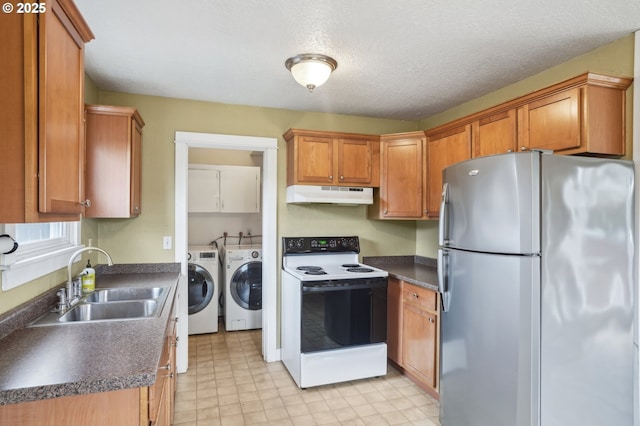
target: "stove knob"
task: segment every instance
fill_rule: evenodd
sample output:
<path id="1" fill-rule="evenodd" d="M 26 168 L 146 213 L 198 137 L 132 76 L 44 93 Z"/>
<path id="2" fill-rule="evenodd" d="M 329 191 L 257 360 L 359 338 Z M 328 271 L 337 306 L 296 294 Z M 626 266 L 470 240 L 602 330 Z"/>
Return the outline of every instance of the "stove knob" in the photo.
<path id="1" fill-rule="evenodd" d="M 299 239 L 296 243 L 296 247 L 298 248 L 302 248 L 304 244 L 304 243 L 303 239 Z"/>
<path id="2" fill-rule="evenodd" d="M 294 248 L 295 244 L 296 243 L 292 240 L 288 240 L 287 245 L 288 248 L 290 249 Z"/>
<path id="3" fill-rule="evenodd" d="M 347 239 L 345 238 L 344 237 L 341 241 L 341 245 L 346 248 L 349 246 L 349 243 Z"/>

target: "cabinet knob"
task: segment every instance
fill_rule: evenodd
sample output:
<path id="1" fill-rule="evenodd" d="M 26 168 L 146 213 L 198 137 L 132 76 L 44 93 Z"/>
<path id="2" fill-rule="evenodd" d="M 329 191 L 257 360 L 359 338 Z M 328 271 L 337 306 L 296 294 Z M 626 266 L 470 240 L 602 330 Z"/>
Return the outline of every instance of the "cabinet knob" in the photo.
<path id="1" fill-rule="evenodd" d="M 510 153 L 514 151 L 511 149 L 509 149 L 508 148 L 507 153 Z"/>
<path id="2" fill-rule="evenodd" d="M 161 366 L 160 369 L 165 369 L 170 371 L 171 369 L 171 364 L 170 362 L 165 366 Z"/>
<path id="3" fill-rule="evenodd" d="M 134 209 L 136 212 L 139 211 L 139 206 L 135 206 Z"/>
<path id="4" fill-rule="evenodd" d="M 435 321 L 433 317 L 429 317 L 429 321 L 430 323 L 434 323 Z"/>
<path id="5" fill-rule="evenodd" d="M 387 210 L 384 210 L 383 213 L 384 214 L 386 215 L 388 212 Z"/>
<path id="6" fill-rule="evenodd" d="M 344 176 L 341 175 L 339 178 L 341 181 L 344 180 Z"/>
<path id="7" fill-rule="evenodd" d="M 81 205 L 87 208 L 90 207 L 91 207 L 91 203 L 90 199 L 86 199 L 86 200 L 80 202 Z"/>
<path id="8" fill-rule="evenodd" d="M 330 182 L 331 181 L 333 180 L 333 176 L 331 174 L 329 177 Z"/>
<path id="9" fill-rule="evenodd" d="M 417 299 L 418 297 L 419 299 L 419 295 L 417 293 L 413 293 L 412 296 Z"/>
<path id="10" fill-rule="evenodd" d="M 523 146 L 519 149 L 522 151 L 527 151 L 527 148 L 524 146 Z"/>

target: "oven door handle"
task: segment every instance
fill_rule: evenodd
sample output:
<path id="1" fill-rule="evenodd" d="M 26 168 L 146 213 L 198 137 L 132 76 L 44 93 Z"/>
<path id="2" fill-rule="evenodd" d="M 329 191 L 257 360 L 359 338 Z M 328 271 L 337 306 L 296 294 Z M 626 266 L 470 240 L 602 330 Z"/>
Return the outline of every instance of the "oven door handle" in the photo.
<path id="1" fill-rule="evenodd" d="M 340 291 L 353 290 L 368 289 L 386 287 L 387 285 L 386 279 L 385 281 L 380 281 L 368 283 L 357 283 L 342 285 L 316 285 L 304 283 L 302 286 L 303 292 L 325 292 Z"/>

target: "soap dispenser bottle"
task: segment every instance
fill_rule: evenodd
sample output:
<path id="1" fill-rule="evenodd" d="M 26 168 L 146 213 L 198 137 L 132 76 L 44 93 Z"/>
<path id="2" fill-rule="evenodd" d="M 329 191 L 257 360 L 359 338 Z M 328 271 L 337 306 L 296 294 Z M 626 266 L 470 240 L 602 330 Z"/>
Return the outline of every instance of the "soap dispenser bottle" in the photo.
<path id="1" fill-rule="evenodd" d="M 89 293 L 95 291 L 95 269 L 91 265 L 88 259 L 87 265 L 81 273 L 82 291 L 84 293 Z"/>

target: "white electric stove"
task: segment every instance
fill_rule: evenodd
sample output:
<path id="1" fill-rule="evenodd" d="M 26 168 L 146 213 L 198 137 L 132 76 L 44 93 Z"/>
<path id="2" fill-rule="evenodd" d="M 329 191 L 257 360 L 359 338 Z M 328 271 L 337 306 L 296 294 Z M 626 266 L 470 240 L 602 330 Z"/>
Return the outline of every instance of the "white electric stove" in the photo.
<path id="1" fill-rule="evenodd" d="M 282 306 L 282 356 L 283 362 L 298 386 L 303 388 L 364 378 L 385 375 L 387 366 L 386 337 L 387 279 L 388 275 L 386 271 L 359 263 L 358 256 L 360 249 L 358 236 L 348 237 L 307 237 L 283 238 Z"/>

